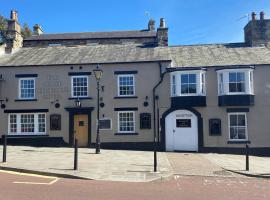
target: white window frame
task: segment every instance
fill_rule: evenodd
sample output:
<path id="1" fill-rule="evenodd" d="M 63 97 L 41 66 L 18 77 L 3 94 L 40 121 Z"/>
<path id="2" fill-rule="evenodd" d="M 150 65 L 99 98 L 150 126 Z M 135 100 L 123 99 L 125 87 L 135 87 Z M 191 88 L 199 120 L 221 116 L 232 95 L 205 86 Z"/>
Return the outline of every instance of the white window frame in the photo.
<path id="1" fill-rule="evenodd" d="M 19 78 L 18 81 L 19 81 L 18 86 L 18 95 L 19 99 L 25 100 L 30 99 L 35 99 L 36 97 L 36 82 L 35 84 L 36 80 L 35 78 Z M 30 98 L 24 98 L 20 95 L 22 95 L 21 90 L 22 89 L 21 86 L 21 81 L 25 81 L 23 80 L 33 80 L 34 82 L 34 96 Z"/>
<path id="2" fill-rule="evenodd" d="M 229 141 L 248 141 L 248 126 L 247 117 L 247 113 L 243 112 L 231 112 L 233 113 L 228 113 L 228 129 L 229 137 Z M 231 135 L 230 132 L 230 126 L 231 128 L 230 123 L 230 116 L 233 115 L 245 115 L 245 128 L 244 126 L 245 130 L 245 133 L 246 139 L 231 139 L 230 136 Z"/>
<path id="3" fill-rule="evenodd" d="M 40 135 L 46 135 L 47 130 L 47 126 L 46 113 L 10 113 L 8 116 L 8 135 Z M 21 115 L 28 115 L 26 114 L 33 115 L 34 115 L 34 132 L 22 132 L 21 129 Z M 39 132 L 38 121 L 38 115 L 40 114 L 44 114 L 45 116 L 45 131 L 43 132 Z M 16 134 L 15 132 L 10 132 L 10 116 L 12 115 L 16 115 L 17 130 Z"/>
<path id="4" fill-rule="evenodd" d="M 84 75 L 80 75 L 76 76 L 71 76 L 71 97 L 74 98 L 82 98 L 89 97 L 89 77 Z M 73 86 L 74 78 L 86 78 L 87 82 L 87 87 L 86 85 L 87 89 L 87 95 L 83 96 L 85 95 L 75 96 L 74 93 L 74 88 Z"/>
<path id="5" fill-rule="evenodd" d="M 117 80 L 117 91 L 118 89 L 117 93 L 119 97 L 127 97 L 134 96 L 136 95 L 136 91 L 135 86 L 136 85 L 135 82 L 135 76 L 132 74 L 120 74 L 122 75 L 118 75 Z M 132 77 L 133 79 L 133 94 L 129 95 L 120 95 L 120 78 L 123 77 Z"/>
<path id="6" fill-rule="evenodd" d="M 136 124 L 135 111 L 118 111 L 118 115 L 117 113 L 118 116 L 118 120 L 117 118 L 118 124 L 118 133 L 135 133 L 136 131 Z M 120 128 L 120 113 L 133 113 L 133 118 L 134 130 L 132 131 L 121 131 Z"/>
<path id="7" fill-rule="evenodd" d="M 224 95 L 245 95 L 247 94 L 254 95 L 254 77 L 253 72 L 254 74 L 254 69 L 252 68 L 242 68 L 244 69 L 239 68 L 237 69 L 225 69 L 219 70 L 217 71 L 218 87 L 218 94 L 219 96 Z M 229 73 L 231 72 L 235 73 L 236 72 L 242 72 L 244 73 L 245 85 L 245 92 L 230 92 L 229 89 Z M 220 90 L 220 85 L 222 84 L 220 80 L 220 74 L 223 74 L 223 91 Z"/>
<path id="8" fill-rule="evenodd" d="M 171 89 L 171 97 L 182 96 L 205 96 L 206 94 L 206 74 L 205 70 L 187 70 L 185 71 L 175 71 L 170 73 L 171 81 L 171 85 L 170 83 Z M 195 74 L 196 76 L 196 93 L 182 93 L 181 90 L 181 75 L 183 75 L 184 74 Z M 173 76 L 175 76 L 175 81 L 176 83 L 175 88 L 176 92 L 174 95 L 173 90 Z M 204 85 L 203 82 L 203 78 L 201 77 L 204 77 Z"/>

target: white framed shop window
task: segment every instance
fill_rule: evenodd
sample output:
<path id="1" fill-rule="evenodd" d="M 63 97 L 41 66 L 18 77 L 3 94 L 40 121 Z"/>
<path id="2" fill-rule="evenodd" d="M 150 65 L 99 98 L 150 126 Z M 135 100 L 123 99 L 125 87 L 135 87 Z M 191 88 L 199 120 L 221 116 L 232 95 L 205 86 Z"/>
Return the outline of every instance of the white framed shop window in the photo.
<path id="1" fill-rule="evenodd" d="M 248 94 L 253 95 L 254 91 L 253 68 L 239 68 L 237 69 L 227 69 L 219 70 L 217 71 L 218 83 L 218 95 L 243 95 Z"/>
<path id="2" fill-rule="evenodd" d="M 246 113 L 240 112 L 242 113 L 229 113 L 228 116 L 229 134 L 229 140 L 232 141 L 244 141 L 248 140 L 247 123 L 247 118 Z"/>
<path id="3" fill-rule="evenodd" d="M 46 114 L 44 113 L 10 113 L 8 119 L 8 135 L 45 135 L 46 133 Z"/>
<path id="4" fill-rule="evenodd" d="M 205 71 L 203 70 L 189 70 L 187 71 L 179 71 L 171 72 L 171 95 L 172 97 L 177 96 L 205 96 L 206 92 L 206 84 Z"/>

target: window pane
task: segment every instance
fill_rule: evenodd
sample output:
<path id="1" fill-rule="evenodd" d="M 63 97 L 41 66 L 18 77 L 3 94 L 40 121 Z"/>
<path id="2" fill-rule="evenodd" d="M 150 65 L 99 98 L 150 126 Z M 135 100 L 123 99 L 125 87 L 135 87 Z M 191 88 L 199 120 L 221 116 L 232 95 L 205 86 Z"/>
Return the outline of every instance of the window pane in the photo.
<path id="1" fill-rule="evenodd" d="M 237 128 L 233 127 L 231 127 L 230 130 L 230 139 L 238 139 L 237 134 Z"/>
<path id="2" fill-rule="evenodd" d="M 246 125 L 245 120 L 245 115 L 238 115 L 238 124 L 236 125 L 241 126 L 245 126 Z"/>
<path id="3" fill-rule="evenodd" d="M 237 92 L 237 88 L 235 83 L 229 83 L 229 92 Z"/>
<path id="4" fill-rule="evenodd" d="M 237 115 L 230 115 L 230 126 L 237 126 Z"/>
<path id="5" fill-rule="evenodd" d="M 245 92 L 245 83 L 241 82 L 242 83 L 237 83 L 237 92 Z"/>
<path id="6" fill-rule="evenodd" d="M 236 73 L 234 72 L 230 72 L 229 75 L 229 82 L 236 82 L 237 78 L 236 80 Z"/>
<path id="7" fill-rule="evenodd" d="M 237 75 L 237 81 L 240 82 L 244 82 L 245 80 L 245 73 L 243 72 L 238 72 Z"/>
<path id="8" fill-rule="evenodd" d="M 189 83 L 196 83 L 196 74 L 189 74 Z"/>
<path id="9" fill-rule="evenodd" d="M 182 84 L 181 87 L 181 93 L 183 94 L 187 94 L 188 92 L 188 84 Z"/>
<path id="10" fill-rule="evenodd" d="M 189 84 L 189 93 L 196 93 L 196 84 Z"/>
<path id="11" fill-rule="evenodd" d="M 188 74 L 182 74 L 181 77 L 181 83 L 183 84 L 188 83 Z"/>
<path id="12" fill-rule="evenodd" d="M 238 139 L 246 139 L 246 137 L 245 128 L 238 128 Z"/>

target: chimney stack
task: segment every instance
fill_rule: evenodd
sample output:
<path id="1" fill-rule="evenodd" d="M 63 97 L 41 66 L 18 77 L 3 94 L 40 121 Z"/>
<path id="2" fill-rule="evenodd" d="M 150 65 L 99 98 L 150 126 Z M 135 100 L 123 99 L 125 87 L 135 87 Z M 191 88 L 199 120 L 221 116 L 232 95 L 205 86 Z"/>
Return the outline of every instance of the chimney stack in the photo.
<path id="1" fill-rule="evenodd" d="M 8 20 L 7 37 L 6 43 L 6 47 L 5 49 L 6 53 L 11 53 L 16 50 L 22 47 L 23 42 L 23 38 L 21 32 L 21 27 L 19 23 L 18 22 L 18 16 L 17 11 L 13 10 L 12 10 L 10 15 L 10 19 Z"/>
<path id="2" fill-rule="evenodd" d="M 150 19 L 148 23 L 148 30 L 150 31 L 154 31 L 155 29 L 155 21 L 152 19 Z"/>
<path id="3" fill-rule="evenodd" d="M 260 13 L 260 20 L 264 20 L 265 18 L 265 14 L 262 10 Z"/>
<path id="4" fill-rule="evenodd" d="M 168 46 L 168 29 L 165 24 L 165 20 L 166 19 L 162 18 L 160 20 L 160 26 L 157 30 L 157 46 Z"/>
<path id="5" fill-rule="evenodd" d="M 255 21 L 256 19 L 256 13 L 254 12 L 251 13 L 252 21 Z"/>
<path id="6" fill-rule="evenodd" d="M 260 12 L 260 20 L 256 20 L 256 16 L 255 12 L 252 12 L 252 20 L 248 22 L 248 24 L 244 27 L 245 39 L 245 43 L 250 46 L 254 46 L 269 45 L 270 43 L 270 19 L 265 19 L 265 14 L 264 12 Z"/>
<path id="7" fill-rule="evenodd" d="M 40 25 L 39 24 L 35 24 L 33 27 L 33 31 L 34 35 L 39 35 L 43 34 L 43 31 Z"/>

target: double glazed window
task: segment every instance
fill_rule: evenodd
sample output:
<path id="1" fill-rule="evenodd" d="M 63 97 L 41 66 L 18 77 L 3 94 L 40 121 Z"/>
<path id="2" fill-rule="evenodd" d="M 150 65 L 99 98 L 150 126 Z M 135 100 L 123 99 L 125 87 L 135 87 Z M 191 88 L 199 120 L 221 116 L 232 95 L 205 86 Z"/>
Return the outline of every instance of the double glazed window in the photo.
<path id="1" fill-rule="evenodd" d="M 19 99 L 34 99 L 35 97 L 35 79 L 33 78 L 22 78 L 20 79 L 19 80 Z"/>
<path id="2" fill-rule="evenodd" d="M 20 134 L 24 135 L 31 134 L 45 134 L 46 132 L 46 115 L 43 113 L 24 113 L 22 114 L 10 114 L 9 117 L 9 134 Z"/>
<path id="3" fill-rule="evenodd" d="M 172 72 L 171 75 L 171 95 L 174 96 L 196 96 L 205 95 L 205 72 L 201 70 L 195 70 L 191 71 L 180 71 Z"/>
<path id="4" fill-rule="evenodd" d="M 118 75 L 118 96 L 134 96 L 135 94 L 135 84 L 134 75 Z"/>
<path id="5" fill-rule="evenodd" d="M 72 97 L 88 97 L 88 76 L 73 76 L 72 79 Z"/>
<path id="6" fill-rule="evenodd" d="M 196 74 L 182 74 L 181 77 L 181 94 L 195 94 L 197 89 L 195 88 L 197 87 L 196 80 Z"/>
<path id="7" fill-rule="evenodd" d="M 232 113 L 230 114 L 229 115 L 229 136 L 230 140 L 247 140 L 247 124 L 246 113 Z"/>
<path id="8" fill-rule="evenodd" d="M 253 81 L 253 70 L 252 68 L 248 68 L 246 69 L 229 69 L 219 70 L 217 71 L 218 75 L 218 91 L 219 95 L 233 95 L 250 94 L 254 94 Z"/>
<path id="9" fill-rule="evenodd" d="M 118 132 L 121 133 L 131 133 L 135 132 L 135 118 L 134 111 L 120 111 L 122 112 L 118 112 Z"/>
<path id="10" fill-rule="evenodd" d="M 229 72 L 229 92 L 245 92 L 245 73 L 243 72 Z"/>

